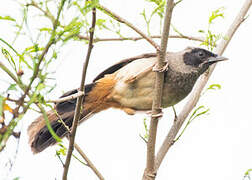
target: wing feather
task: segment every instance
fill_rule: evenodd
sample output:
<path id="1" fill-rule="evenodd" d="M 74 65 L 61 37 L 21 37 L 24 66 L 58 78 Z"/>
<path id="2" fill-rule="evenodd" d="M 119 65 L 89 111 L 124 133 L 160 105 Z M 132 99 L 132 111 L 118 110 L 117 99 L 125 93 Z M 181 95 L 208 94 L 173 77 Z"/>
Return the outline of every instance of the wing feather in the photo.
<path id="1" fill-rule="evenodd" d="M 157 56 L 156 53 L 148 53 L 144 54 L 141 55 L 137 56 L 136 56 L 122 60 L 119 62 L 113 65 L 102 72 L 94 78 L 93 82 L 94 82 L 102 78 L 107 74 L 111 74 L 115 72 L 123 67 L 128 64 L 136 60 L 144 58 L 156 57 Z"/>

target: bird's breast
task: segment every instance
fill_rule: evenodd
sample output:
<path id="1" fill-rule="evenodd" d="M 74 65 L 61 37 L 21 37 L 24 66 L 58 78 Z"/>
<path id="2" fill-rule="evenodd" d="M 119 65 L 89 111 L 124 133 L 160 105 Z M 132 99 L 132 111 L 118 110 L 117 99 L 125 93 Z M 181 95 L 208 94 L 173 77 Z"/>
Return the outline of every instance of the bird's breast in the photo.
<path id="1" fill-rule="evenodd" d="M 193 73 L 188 74 L 186 73 L 180 73 L 176 72 L 168 71 L 165 75 L 163 91 L 162 104 L 163 108 L 167 107 L 172 106 L 176 104 L 185 98 L 191 91 L 198 77 L 198 75 Z"/>
<path id="2" fill-rule="evenodd" d="M 116 75 L 118 80 L 113 90 L 112 95 L 113 100 L 120 103 L 123 107 L 127 107 L 132 108 L 136 110 L 150 110 L 152 107 L 153 92 L 155 81 L 155 73 L 151 70 L 145 74 L 140 78 L 132 82 L 127 82 L 125 77 L 128 77 L 136 73 L 132 72 L 133 71 L 137 71 L 133 66 L 131 70 L 132 71 L 122 71 Z M 177 103 L 187 96 L 190 92 L 197 78 L 190 74 L 190 76 L 168 71 L 165 75 L 163 90 L 162 99 L 162 107 L 168 107 L 173 105 Z M 146 66 L 146 60 L 145 63 Z"/>

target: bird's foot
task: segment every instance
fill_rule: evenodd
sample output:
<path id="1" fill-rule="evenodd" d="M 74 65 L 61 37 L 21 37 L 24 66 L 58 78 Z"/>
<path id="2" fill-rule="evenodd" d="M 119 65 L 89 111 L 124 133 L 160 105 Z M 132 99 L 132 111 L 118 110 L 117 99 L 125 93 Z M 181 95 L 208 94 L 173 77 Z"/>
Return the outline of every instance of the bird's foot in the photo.
<path id="1" fill-rule="evenodd" d="M 123 108 L 123 111 L 129 115 L 134 115 L 136 112 L 134 109 L 128 108 Z"/>
<path id="2" fill-rule="evenodd" d="M 163 116 L 163 112 L 161 110 L 159 113 L 155 114 L 151 114 L 151 117 L 154 118 L 161 118 Z"/>
<path id="3" fill-rule="evenodd" d="M 169 63 L 167 62 L 165 62 L 165 64 L 162 68 L 158 68 L 157 65 L 157 64 L 154 66 L 152 70 L 155 72 L 163 72 L 167 71 L 169 67 Z"/>

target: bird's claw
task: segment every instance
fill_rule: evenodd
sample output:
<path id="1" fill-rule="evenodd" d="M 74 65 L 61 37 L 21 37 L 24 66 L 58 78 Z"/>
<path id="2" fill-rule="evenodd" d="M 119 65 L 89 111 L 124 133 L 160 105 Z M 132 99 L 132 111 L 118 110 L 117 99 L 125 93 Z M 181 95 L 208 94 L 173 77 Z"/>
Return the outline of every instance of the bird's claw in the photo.
<path id="1" fill-rule="evenodd" d="M 169 67 L 169 63 L 167 61 L 164 66 L 162 68 L 158 68 L 157 65 L 157 64 L 154 66 L 152 70 L 155 72 L 163 72 L 167 71 Z"/>
<path id="2" fill-rule="evenodd" d="M 156 114 L 151 114 L 151 117 L 154 118 L 161 118 L 163 116 L 163 112 L 161 111 L 160 113 Z"/>

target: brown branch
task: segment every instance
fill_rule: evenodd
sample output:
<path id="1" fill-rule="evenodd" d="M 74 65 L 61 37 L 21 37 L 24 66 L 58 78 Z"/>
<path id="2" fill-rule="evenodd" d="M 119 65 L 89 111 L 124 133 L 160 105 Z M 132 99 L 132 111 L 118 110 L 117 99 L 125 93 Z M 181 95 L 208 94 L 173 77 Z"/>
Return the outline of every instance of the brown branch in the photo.
<path id="1" fill-rule="evenodd" d="M 81 96 L 77 98 L 77 101 L 74 116 L 73 122 L 70 135 L 70 138 L 67 156 L 66 158 L 64 170 L 63 175 L 63 180 L 67 180 L 67 176 L 70 163 L 74 146 L 74 142 L 77 128 L 78 122 L 80 119 L 80 114 L 81 106 L 83 102 L 84 98 L 84 96 Z M 80 88 L 80 91 L 84 91 L 85 80 L 87 68 L 89 61 L 91 53 L 93 46 L 93 39 L 96 21 L 96 10 L 94 7 L 92 10 L 92 24 L 90 30 L 90 39 L 88 47 L 88 51 L 86 57 L 85 62 L 83 66 L 82 76 Z"/>
<path id="2" fill-rule="evenodd" d="M 171 147 L 178 132 L 185 120 L 197 103 L 200 97 L 200 95 L 207 82 L 215 67 L 216 66 L 212 66 L 209 72 L 202 75 L 201 78 L 194 89 L 188 101 L 178 116 L 177 119 L 172 126 L 162 145 L 157 154 L 155 161 L 155 167 L 156 171 L 160 166 L 164 158 L 170 147 Z M 244 20 L 247 13 L 252 3 L 252 1 L 250 0 L 246 0 L 244 4 L 235 19 L 232 24 L 229 28 L 225 36 L 226 38 L 222 40 L 218 46 L 217 47 L 217 54 L 221 55 L 222 54 L 232 38 L 237 29 Z"/>
<path id="3" fill-rule="evenodd" d="M 166 5 L 166 9 L 165 14 L 164 23 L 161 40 L 161 46 L 160 51 L 157 51 L 158 57 L 157 67 L 155 67 L 159 70 L 156 72 L 156 77 L 154 90 L 153 94 L 154 94 L 153 98 L 152 109 L 152 116 L 150 124 L 149 136 L 147 146 L 147 160 L 146 167 L 145 171 L 143 175 L 143 180 L 154 180 L 156 176 L 156 173 L 154 165 L 155 165 L 155 151 L 156 135 L 157 131 L 158 119 L 162 116 L 161 107 L 162 92 L 164 79 L 164 71 L 161 70 L 166 66 L 164 62 L 166 57 L 166 52 L 168 40 L 169 35 L 171 18 L 174 5 L 174 1 L 172 0 L 167 0 Z"/>
<path id="4" fill-rule="evenodd" d="M 87 156 L 78 145 L 79 144 L 74 143 L 74 146 L 75 148 L 82 157 L 86 162 L 88 167 L 90 167 L 93 172 L 95 173 L 100 180 L 104 180 L 104 177 L 102 175 L 94 165 L 89 159 Z"/>
<path id="5" fill-rule="evenodd" d="M 102 175 L 91 161 L 84 152 L 79 146 L 78 144 L 74 142 L 74 147 L 86 162 L 88 164 L 84 164 L 86 165 L 95 173 L 100 180 L 104 180 L 104 177 Z M 71 133 L 69 126 L 68 127 L 65 123 L 57 113 L 57 117 L 58 116 L 60 121 L 67 130 L 69 134 L 70 133 Z M 63 166 L 65 166 L 64 163 L 63 164 L 62 162 Z M 67 139 L 69 140 L 69 136 Z"/>
<path id="6" fill-rule="evenodd" d="M 100 180 L 104 180 L 104 177 L 102 175 L 94 165 L 84 152 L 79 146 L 78 144 L 74 142 L 74 147 L 86 162 L 88 164 L 84 164 L 86 165 L 95 173 Z M 59 116 L 61 122 L 70 134 L 70 129 Z M 63 162 L 63 166 L 65 166 L 64 164 Z M 69 136 L 68 139 L 69 141 Z"/>
<path id="7" fill-rule="evenodd" d="M 126 25 L 132 29 L 137 33 L 143 37 L 145 39 L 154 47 L 155 47 L 155 48 L 158 52 L 160 48 L 159 45 L 148 36 L 145 34 L 139 29 L 131 23 L 125 19 L 121 17 L 107 8 L 100 4 L 99 3 L 99 8 L 100 8 L 110 15 L 115 18 L 118 22 L 126 24 Z"/>
<path id="8" fill-rule="evenodd" d="M 120 38 L 96 38 L 94 39 L 94 43 L 98 42 L 111 41 L 123 41 L 128 40 L 135 41 L 142 40 L 145 38 L 141 37 L 124 37 Z M 196 37 L 183 35 L 170 35 L 169 38 L 171 38 L 186 39 L 196 41 L 203 42 L 205 41 L 204 38 L 200 37 Z M 78 35 L 78 38 L 81 40 L 89 40 L 89 37 L 81 35 Z M 154 35 L 152 36 L 149 37 L 153 39 L 156 38 L 161 38 L 161 36 L 159 35 Z"/>
<path id="9" fill-rule="evenodd" d="M 78 91 L 78 92 L 69 96 L 64 97 L 59 99 L 53 100 L 49 100 L 45 102 L 49 103 L 60 103 L 65 101 L 72 100 L 84 95 L 84 92 L 82 91 Z"/>

